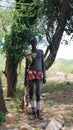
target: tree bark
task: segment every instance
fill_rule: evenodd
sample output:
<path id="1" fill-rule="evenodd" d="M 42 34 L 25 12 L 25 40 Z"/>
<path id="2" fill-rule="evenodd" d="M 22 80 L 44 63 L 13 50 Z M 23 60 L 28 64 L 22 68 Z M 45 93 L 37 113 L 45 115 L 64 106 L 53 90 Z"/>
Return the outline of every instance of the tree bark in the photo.
<path id="1" fill-rule="evenodd" d="M 66 27 L 67 19 L 68 14 L 67 16 L 69 9 L 69 0 L 64 0 L 60 13 L 58 20 L 58 25 L 56 31 L 56 33 L 55 33 L 51 42 L 50 48 L 50 52 L 45 62 L 46 70 L 52 65 L 56 57 L 58 49 L 59 49 L 60 42 L 65 28 Z"/>
<path id="2" fill-rule="evenodd" d="M 6 61 L 6 70 L 5 70 L 7 78 L 7 97 L 13 97 L 14 96 L 16 91 L 17 77 L 17 68 L 18 64 L 14 64 L 11 60 L 7 58 Z"/>
<path id="3" fill-rule="evenodd" d="M 2 111 L 4 113 L 8 112 L 7 111 L 7 110 L 4 99 L 3 95 L 2 84 L 1 77 L 0 80 L 0 111 Z"/>

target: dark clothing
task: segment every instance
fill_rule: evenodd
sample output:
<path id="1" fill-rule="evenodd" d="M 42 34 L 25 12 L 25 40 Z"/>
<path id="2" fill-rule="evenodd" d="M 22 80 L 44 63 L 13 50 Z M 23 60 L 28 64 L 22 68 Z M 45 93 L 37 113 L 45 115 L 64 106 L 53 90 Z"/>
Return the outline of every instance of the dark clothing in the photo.
<path id="1" fill-rule="evenodd" d="M 30 100 L 33 100 L 34 88 L 36 85 L 36 101 L 40 101 L 41 88 L 42 85 L 41 80 L 37 79 L 33 80 L 30 80 L 29 83 L 29 92 Z"/>
<path id="2" fill-rule="evenodd" d="M 42 72 L 43 74 L 44 81 L 46 79 L 45 72 L 44 58 L 44 54 L 42 50 L 41 50 L 35 49 L 37 50 L 31 51 L 33 53 L 31 54 L 36 53 L 36 57 L 35 58 L 31 58 L 33 59 L 31 65 L 28 60 L 26 60 L 26 64 L 25 73 L 25 81 L 27 77 L 27 69 L 33 70 L 37 72 Z M 29 66 L 30 66 L 30 67 L 29 68 Z"/>
<path id="3" fill-rule="evenodd" d="M 28 60 L 29 59 L 26 59 L 26 63 L 25 74 L 25 83 L 27 81 L 27 77 L 28 77 L 29 83 L 29 95 L 30 99 L 31 107 L 34 108 L 34 101 L 33 97 L 34 91 L 34 87 L 36 87 L 36 106 L 38 111 L 40 108 L 40 97 L 41 91 L 42 81 L 46 81 L 45 72 L 44 58 L 44 54 L 42 50 L 34 49 L 35 50 L 31 50 L 32 55 L 33 54 L 36 54 L 35 58 L 33 55 L 32 59 L 32 63 L 30 64 Z M 31 72 L 35 71 L 37 74 L 39 72 L 40 75 L 40 71 L 43 75 L 42 74 L 41 78 L 38 79 L 35 75 L 36 78 L 34 79 L 35 78 L 29 78 L 27 71 L 30 72 L 28 70 L 32 71 Z M 30 76 L 32 77 L 32 75 Z"/>

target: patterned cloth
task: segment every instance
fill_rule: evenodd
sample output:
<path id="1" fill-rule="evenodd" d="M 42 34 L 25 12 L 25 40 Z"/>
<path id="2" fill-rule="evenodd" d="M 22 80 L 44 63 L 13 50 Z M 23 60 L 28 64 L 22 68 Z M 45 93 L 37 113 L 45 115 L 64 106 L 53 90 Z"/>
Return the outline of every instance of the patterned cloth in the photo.
<path id="1" fill-rule="evenodd" d="M 38 79 L 42 79 L 43 75 L 43 73 L 41 72 L 37 72 L 33 70 L 27 69 L 28 77 L 29 80 Z"/>

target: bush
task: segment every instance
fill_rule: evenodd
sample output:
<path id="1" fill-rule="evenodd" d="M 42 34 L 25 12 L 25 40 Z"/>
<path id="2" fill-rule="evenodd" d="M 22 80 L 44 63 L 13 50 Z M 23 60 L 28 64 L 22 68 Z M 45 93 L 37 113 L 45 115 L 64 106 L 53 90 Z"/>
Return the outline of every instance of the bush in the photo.
<path id="1" fill-rule="evenodd" d="M 2 124 L 5 118 L 5 114 L 1 111 L 0 112 L 0 126 Z"/>

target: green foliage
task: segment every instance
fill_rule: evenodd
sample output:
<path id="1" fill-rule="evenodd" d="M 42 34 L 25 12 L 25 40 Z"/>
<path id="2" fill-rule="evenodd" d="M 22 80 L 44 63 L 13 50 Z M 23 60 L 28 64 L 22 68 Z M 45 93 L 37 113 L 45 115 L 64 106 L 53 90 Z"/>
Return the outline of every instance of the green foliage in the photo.
<path id="1" fill-rule="evenodd" d="M 55 32 L 58 20 L 58 17 L 60 13 L 61 6 L 63 2 L 63 0 L 48 0 L 44 1 L 36 0 L 16 0 L 15 7 L 10 9 L 1 9 L 0 14 L 1 18 L 0 19 L 1 20 L 0 23 L 1 30 L 0 33 L 0 39 L 2 43 L 1 48 L 3 45 L 3 52 L 6 52 L 7 56 L 12 60 L 15 62 L 17 62 L 21 61 L 25 54 L 25 51 L 30 48 L 28 48 L 29 42 L 32 36 L 38 34 L 40 38 L 41 34 L 43 37 L 45 33 L 45 25 L 47 25 L 47 28 L 51 38 L 53 37 L 54 32 Z M 71 13 L 69 12 L 70 14 L 68 20 L 68 29 L 66 29 L 68 34 L 71 34 L 70 29 L 72 30 L 71 28 L 73 28 L 72 19 L 72 11 Z M 3 37 L 5 37 L 5 42 L 2 42 Z M 72 8 L 72 3 L 70 3 L 70 7 Z M 50 24 L 47 23 L 50 21 Z M 69 28 L 69 25 L 71 27 Z M 37 23 L 35 22 L 38 21 Z"/>
<path id="2" fill-rule="evenodd" d="M 14 107 L 14 102 L 12 100 L 10 103 L 10 108 L 13 109 L 14 109 L 15 105 Z"/>
<path id="3" fill-rule="evenodd" d="M 48 32 L 50 35 L 50 37 L 53 37 L 54 34 L 57 26 L 57 20 L 60 9 L 60 4 L 61 4 L 59 0 L 46 0 L 46 2 L 45 0 L 43 4 L 42 15 L 43 13 L 45 17 L 43 18 L 46 18 L 46 23 L 45 21 L 46 27 L 46 28 Z"/>
<path id="4" fill-rule="evenodd" d="M 69 89 L 66 84 L 66 82 L 60 82 L 62 83 L 54 81 L 50 81 L 48 82 L 44 85 L 43 86 L 43 91 L 49 93 L 47 92 L 51 93 L 55 91 L 62 91 L 60 90 L 64 91 L 69 90 Z"/>
<path id="5" fill-rule="evenodd" d="M 14 110 L 12 109 L 16 108 L 17 110 L 21 109 L 21 99 L 20 101 L 19 97 L 15 98 L 17 99 L 11 100 L 9 105 L 10 109 Z"/>
<path id="6" fill-rule="evenodd" d="M 48 37 L 49 41 L 48 39 L 49 42 L 48 43 L 50 44 L 53 38 L 53 37 L 57 30 L 56 30 L 59 25 L 58 24 L 59 20 L 59 16 L 61 12 L 61 8 L 63 4 L 64 1 L 62 0 L 45 0 L 41 3 L 43 3 L 41 9 L 42 10 L 41 13 L 40 17 L 41 15 L 40 20 L 41 22 L 39 22 L 39 25 L 41 25 L 42 22 L 42 25 L 43 26 L 39 26 L 38 30 L 40 30 L 38 32 L 42 33 L 41 32 L 45 33 L 45 29 L 46 30 Z M 72 19 L 73 14 L 73 10 L 72 5 L 73 7 L 73 2 L 72 2 L 68 4 L 70 4 L 70 7 L 68 13 L 67 11 L 66 21 L 67 23 L 64 31 L 65 31 L 67 35 L 71 35 L 72 33 L 71 41 L 73 37 L 72 31 L 73 33 L 73 17 Z M 68 40 L 67 42 L 68 38 L 67 40 L 64 40 L 65 44 L 68 44 Z M 51 45 L 54 46 L 54 45 L 55 44 Z M 41 28 L 42 27 L 42 30 Z"/>
<path id="7" fill-rule="evenodd" d="M 71 126 L 72 123 L 73 125 L 73 119 L 71 118 L 67 118 L 69 119 L 64 118 L 64 122 L 65 126 Z"/>
<path id="8" fill-rule="evenodd" d="M 0 9 L 0 44 L 1 48 L 3 45 L 3 41 L 6 35 L 10 30 L 11 25 L 13 21 L 13 9 Z"/>
<path id="9" fill-rule="evenodd" d="M 45 1 L 44 2 L 44 6 L 43 10 L 47 17 L 52 18 L 50 19 L 55 19 L 56 18 L 60 8 L 60 4 L 61 4 L 59 0 L 47 0 Z"/>
<path id="10" fill-rule="evenodd" d="M 5 114 L 1 111 L 0 112 L 0 126 L 2 124 L 5 118 Z"/>
<path id="11" fill-rule="evenodd" d="M 17 110 L 21 109 L 21 102 L 17 104 L 16 107 Z"/>
<path id="12" fill-rule="evenodd" d="M 28 46 L 31 38 L 32 36 L 36 35 L 36 33 L 34 29 L 34 24 L 36 21 L 37 16 L 38 12 L 39 4 L 38 5 L 37 1 L 30 1 L 32 2 L 25 1 L 21 0 L 23 1 L 16 2 L 16 7 L 14 11 L 14 16 L 12 24 L 10 33 L 8 32 L 7 34 L 6 32 L 4 45 L 3 47 L 3 51 L 6 52 L 7 57 L 12 61 L 15 63 L 16 63 L 20 62 L 25 55 L 26 50 L 30 49 L 29 48 Z"/>
<path id="13" fill-rule="evenodd" d="M 72 85 L 73 87 L 73 82 L 68 82 L 64 81 L 66 82 L 61 81 L 63 82 L 59 81 L 58 82 L 56 81 L 51 81 L 47 82 L 44 86 L 43 85 L 42 92 L 45 93 L 45 101 L 44 99 L 46 107 L 49 107 L 47 106 L 51 107 L 57 103 L 62 104 L 60 103 L 65 104 L 72 104 L 73 100 L 72 99 L 73 95 L 72 91 L 73 89 Z"/>
<path id="14" fill-rule="evenodd" d="M 73 111 L 69 113 L 69 116 L 73 117 Z"/>
<path id="15" fill-rule="evenodd" d="M 39 130 L 39 128 L 35 128 L 35 130 Z"/>

